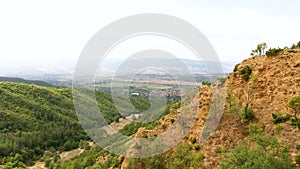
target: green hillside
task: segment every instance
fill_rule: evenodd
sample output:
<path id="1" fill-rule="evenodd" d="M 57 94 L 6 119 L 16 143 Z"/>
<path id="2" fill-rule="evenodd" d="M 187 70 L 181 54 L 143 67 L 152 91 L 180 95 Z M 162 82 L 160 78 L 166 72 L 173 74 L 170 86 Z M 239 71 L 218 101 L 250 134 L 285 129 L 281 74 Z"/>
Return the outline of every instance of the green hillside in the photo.
<path id="1" fill-rule="evenodd" d="M 77 148 L 80 141 L 83 140 L 90 140 L 82 129 L 80 125 L 73 107 L 72 92 L 72 88 L 51 88 L 25 84 L 21 83 L 4 82 L 0 82 L 0 165 L 8 164 L 8 166 L 17 166 L 30 165 L 42 157 L 46 150 L 51 152 L 71 150 Z M 115 107 L 112 101 L 111 95 L 100 91 L 96 91 L 96 97 L 100 109 L 108 123 L 115 121 L 122 117 Z M 137 107 L 142 106 L 147 107 L 148 103 L 146 98 L 141 98 L 134 101 Z"/>

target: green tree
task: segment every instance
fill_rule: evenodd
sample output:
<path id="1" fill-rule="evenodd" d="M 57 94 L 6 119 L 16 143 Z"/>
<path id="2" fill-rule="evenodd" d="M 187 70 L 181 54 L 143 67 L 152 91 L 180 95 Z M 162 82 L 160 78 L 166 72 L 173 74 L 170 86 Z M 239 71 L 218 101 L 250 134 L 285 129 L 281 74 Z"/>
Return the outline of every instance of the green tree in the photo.
<path id="1" fill-rule="evenodd" d="M 291 49 L 295 49 L 300 48 L 300 41 L 295 45 L 294 43 L 291 48 Z"/>
<path id="2" fill-rule="evenodd" d="M 295 114 L 295 119 L 297 117 L 297 113 L 299 113 L 300 111 L 300 96 L 296 96 L 296 97 L 291 98 L 290 102 L 289 100 L 288 106 L 293 109 Z"/>
<path id="3" fill-rule="evenodd" d="M 258 44 L 256 48 L 257 49 L 252 50 L 251 55 L 254 56 L 260 56 L 265 54 L 265 49 L 267 48 L 267 44 L 264 42 L 259 44 Z"/>
<path id="4" fill-rule="evenodd" d="M 246 66 L 239 72 L 242 74 L 242 78 L 246 81 L 248 81 L 250 78 L 252 71 L 251 67 L 247 65 L 248 66 Z"/>

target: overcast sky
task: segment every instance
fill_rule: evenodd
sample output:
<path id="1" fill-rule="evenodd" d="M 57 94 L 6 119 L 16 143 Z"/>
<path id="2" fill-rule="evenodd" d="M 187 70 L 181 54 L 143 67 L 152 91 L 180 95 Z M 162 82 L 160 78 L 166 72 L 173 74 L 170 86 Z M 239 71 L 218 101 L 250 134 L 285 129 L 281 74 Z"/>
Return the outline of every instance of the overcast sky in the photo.
<path id="1" fill-rule="evenodd" d="M 119 1 L 109 0 L 105 1 L 97 0 L 80 1 L 72 0 L 53 0 L 49 1 L 37 0 L 12 0 L 6 1 L 2 0 L 0 4 L 0 43 L 1 71 L 6 67 L 12 68 L 20 63 L 30 65 L 48 65 L 68 62 L 75 63 L 87 41 L 98 31 L 106 25 L 116 20 L 129 15 L 144 13 L 159 13 L 172 15 L 188 21 L 199 29 L 205 35 L 215 48 L 221 61 L 239 62 L 249 57 L 250 51 L 260 42 L 267 42 L 269 46 L 274 47 L 290 45 L 295 42 L 300 41 L 300 13 L 299 11 L 300 1 L 296 0 L 264 0 L 250 0 L 246 1 L 236 0 L 221 0 L 217 1 L 211 0 L 204 1 L 198 0 L 151 0 L 147 1 L 143 0 L 127 0 Z"/>

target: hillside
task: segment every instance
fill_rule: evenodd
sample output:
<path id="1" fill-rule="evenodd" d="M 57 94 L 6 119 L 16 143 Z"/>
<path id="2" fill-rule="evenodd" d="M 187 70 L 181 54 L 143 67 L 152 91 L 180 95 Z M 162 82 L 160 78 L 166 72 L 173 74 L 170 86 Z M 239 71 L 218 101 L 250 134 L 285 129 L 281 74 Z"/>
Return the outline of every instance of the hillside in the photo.
<path id="1" fill-rule="evenodd" d="M 13 77 L 0 77 L 0 82 L 14 82 L 21 83 L 30 84 L 34 84 L 39 86 L 50 87 L 54 87 L 54 86 L 46 82 L 37 80 L 26 80 L 21 78 Z"/>
<path id="2" fill-rule="evenodd" d="M 13 166 L 23 166 L 32 164 L 39 160 L 38 164 L 45 162 L 49 166 L 60 168 L 113 168 L 146 169 L 151 168 L 155 169 L 168 168 L 206 168 L 210 169 L 219 168 L 280 168 L 300 168 L 296 161 L 300 159 L 300 124 L 299 115 L 288 105 L 292 97 L 300 96 L 300 49 L 285 49 L 272 56 L 255 56 L 245 60 L 236 66 L 233 72 L 225 79 L 219 79 L 218 83 L 201 85 L 195 98 L 185 107 L 188 112 L 197 112 L 194 125 L 188 135 L 177 145 L 165 153 L 148 158 L 136 159 L 130 159 L 111 154 L 99 147 L 93 145 L 80 126 L 74 111 L 71 92 L 71 88 L 50 88 L 17 83 L 0 83 L 0 165 Z M 148 138 L 160 134 L 170 128 L 183 111 L 180 100 L 175 101 L 168 104 L 159 119 L 145 124 L 134 122 L 129 123 L 119 114 L 113 103 L 111 95 L 98 91 L 96 95 L 100 110 L 105 107 L 102 111 L 107 121 L 118 127 L 122 126 L 120 132 L 128 136 L 138 138 Z M 224 107 L 225 111 L 215 132 L 209 133 L 210 137 L 203 141 L 200 136 L 210 116 L 216 117 L 220 114 L 209 110 L 215 102 L 220 107 Z M 132 103 L 141 109 L 146 109 L 149 105 L 148 99 L 133 97 Z M 222 85 L 226 90 L 226 101 L 224 105 L 218 104 L 218 100 L 222 100 Z M 75 152 L 80 152 L 69 158 L 63 159 L 61 154 L 71 154 Z M 126 121 L 125 127 L 117 121 Z M 125 114 L 134 113 L 124 109 Z"/>
<path id="3" fill-rule="evenodd" d="M 195 124 L 186 138 L 179 144 L 163 154 L 148 158 L 138 159 L 119 158 L 115 156 L 101 153 L 101 151 L 94 149 L 87 151 L 88 154 L 83 154 L 67 162 L 64 166 L 75 166 L 79 164 L 82 166 L 92 166 L 96 168 L 109 166 L 113 168 L 147 169 L 150 168 L 156 169 L 167 168 L 205 168 L 205 169 L 242 167 L 255 169 L 258 168 L 289 168 L 293 169 L 299 167 L 296 163 L 296 155 L 300 153 L 300 142 L 299 127 L 290 124 L 294 114 L 293 110 L 288 107 L 288 103 L 292 97 L 300 95 L 299 80 L 300 50 L 286 50 L 275 56 L 256 56 L 248 59 L 237 65 L 235 69 L 226 80 L 225 84 L 227 93 L 226 98 L 225 111 L 219 125 L 206 141 L 200 143 L 199 136 L 203 130 L 208 117 L 212 103 L 212 94 L 217 92 L 216 96 L 221 93 L 216 85 L 204 85 L 200 86 L 199 91 L 194 99 L 189 105 L 191 111 L 198 111 Z M 168 111 L 155 124 L 150 127 L 134 124 L 130 124 L 121 131 L 125 131 L 134 137 L 138 138 L 142 137 L 147 138 L 161 133 L 170 127 L 182 111 L 179 101 L 168 106 Z M 285 115 L 290 114 L 290 119 L 279 123 L 275 122 L 272 114 L 276 114 L 281 117 L 288 117 Z M 87 159 L 92 159 L 97 162 L 89 164 L 84 161 Z M 248 77 L 244 76 L 248 73 Z M 282 111 L 282 115 L 278 114 Z"/>
<path id="4" fill-rule="evenodd" d="M 43 87 L 35 85 L 30 85 L 22 83 L 0 82 L 0 163 L 0 167 L 4 165 L 12 167 L 31 165 L 41 158 L 47 152 L 53 153 L 72 150 L 78 148 L 80 142 L 90 140 L 82 129 L 74 110 L 71 88 L 65 88 Z M 122 116 L 114 106 L 111 95 L 96 90 L 96 96 L 99 107 L 107 122 L 111 123 L 119 120 Z M 145 107 L 147 100 L 142 98 L 141 99 L 133 98 L 133 103 L 138 107 Z"/>
<path id="5" fill-rule="evenodd" d="M 299 127 L 292 125 L 292 120 L 287 120 L 279 123 L 275 122 L 272 114 L 276 114 L 280 117 L 290 117 L 290 119 L 295 119 L 293 110 L 288 107 L 288 103 L 292 97 L 300 96 L 300 50 L 292 49 L 294 50 L 285 50 L 279 53 L 275 56 L 258 56 L 252 57 L 236 65 L 235 69 L 226 80 L 226 88 L 227 92 L 225 110 L 220 123 L 217 129 L 208 140 L 200 144 L 200 152 L 192 147 L 187 158 L 183 158 L 177 159 L 176 151 L 180 145 L 188 145 L 196 147 L 196 143 L 192 139 L 199 143 L 199 135 L 204 128 L 204 124 L 207 119 L 210 106 L 212 91 L 215 87 L 200 86 L 198 97 L 194 101 L 200 102 L 200 107 L 195 125 L 189 135 L 181 144 L 168 152 L 152 158 L 138 160 L 126 159 L 121 168 L 156 168 L 152 167 L 154 160 L 162 168 L 170 166 L 174 166 L 175 161 L 183 163 L 188 162 L 189 166 L 185 165 L 176 165 L 185 168 L 193 167 L 192 162 L 189 157 L 196 158 L 199 153 L 205 158 L 197 160 L 200 166 L 194 168 L 231 168 L 235 165 L 246 165 L 249 160 L 249 168 L 296 168 L 296 155 L 300 153 L 300 132 Z M 172 125 L 171 119 L 176 119 L 177 114 L 182 110 L 179 109 L 172 112 L 159 122 L 164 124 L 168 127 Z M 151 133 L 160 133 L 165 130 L 160 125 L 153 131 L 140 128 L 136 135 L 151 135 Z M 250 67 L 249 77 L 244 77 L 244 71 L 245 67 Z M 168 161 L 169 157 L 173 160 Z M 249 115 L 244 112 L 250 112 Z M 238 160 L 235 163 L 233 159 Z"/>
<path id="6" fill-rule="evenodd" d="M 274 137 L 290 147 L 289 153 L 294 160 L 296 155 L 300 153 L 295 146 L 300 144 L 300 134 L 299 130 L 296 126 L 290 125 L 290 121 L 280 124 L 274 124 L 272 114 L 278 114 L 280 111 L 284 115 L 288 114 L 293 115 L 294 111 L 288 107 L 288 103 L 291 98 L 300 95 L 300 89 L 299 85 L 300 79 L 300 50 L 287 50 L 280 53 L 276 56 L 255 56 L 243 61 L 242 63 L 236 65 L 235 71 L 227 78 L 226 86 L 227 88 L 227 99 L 226 110 L 223 116 L 222 120 L 214 134 L 208 141 L 203 144 L 203 152 L 206 157 L 205 162 L 205 168 L 217 168 L 222 157 L 220 151 L 230 151 L 242 141 L 247 139 L 250 126 L 257 125 L 263 129 L 265 135 Z M 255 119 L 245 122 L 241 116 L 241 112 L 247 104 L 254 111 Z M 248 65 L 252 70 L 251 76 L 248 82 L 246 81 L 240 71 Z"/>
<path id="7" fill-rule="evenodd" d="M 1 92 L 0 103 L 0 157 L 2 164 L 6 164 L 11 163 L 12 167 L 16 161 L 29 165 L 41 157 L 46 150 L 53 152 L 57 150 L 69 150 L 77 147 L 79 141 L 88 139 L 86 135 L 81 128 L 73 108 L 70 89 L 60 89 L 41 87 L 40 86 L 17 83 L 1 82 L 0 85 L 0 94 Z M 18 155 L 22 160 L 13 159 L 17 157 Z M 24 164 L 20 164 L 21 167 Z"/>

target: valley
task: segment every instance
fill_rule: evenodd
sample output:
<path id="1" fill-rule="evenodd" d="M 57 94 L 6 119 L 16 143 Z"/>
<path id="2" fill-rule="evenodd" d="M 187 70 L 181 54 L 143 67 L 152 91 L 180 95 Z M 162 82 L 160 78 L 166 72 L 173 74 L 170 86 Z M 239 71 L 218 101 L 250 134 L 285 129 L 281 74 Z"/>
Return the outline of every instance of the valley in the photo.
<path id="1" fill-rule="evenodd" d="M 300 92 L 299 84 L 300 60 L 300 50 L 296 48 L 276 50 L 275 54 L 271 48 L 266 55 L 255 55 L 236 65 L 233 71 L 226 77 L 221 77 L 209 83 L 204 77 L 194 85 L 187 81 L 180 87 L 176 86 L 176 81 L 165 80 L 163 76 L 158 76 L 160 80 L 150 80 L 144 76 L 128 85 L 125 76 L 111 84 L 111 79 L 100 80 L 94 84 L 97 104 L 106 121 L 115 130 L 129 138 L 153 138 L 175 127 L 176 131 L 184 132 L 184 128 L 177 123 L 184 117 L 189 122 L 195 121 L 187 134 L 178 144 L 167 151 L 155 156 L 144 158 L 129 158 L 111 153 L 97 145 L 82 128 L 73 106 L 73 96 L 71 87 L 56 87 L 40 86 L 36 84 L 27 84 L 23 81 L 15 82 L 0 82 L 0 168 L 6 169 L 15 168 L 55 168 L 59 169 L 78 168 L 127 168 L 132 169 L 185 168 L 219 168 L 223 169 L 240 167 L 253 168 L 287 168 L 295 169 L 300 167 L 300 130 L 299 109 L 298 105 Z M 156 107 L 148 114 L 141 114 L 151 107 L 150 100 L 151 93 L 159 96 L 158 102 L 162 102 L 162 98 L 166 99 L 166 105 L 162 107 Z M 114 97 L 123 101 L 127 96 L 134 108 L 116 104 Z M 137 143 L 130 145 L 130 151 L 139 153 L 139 147 Z M 158 113 L 156 120 L 144 122 L 148 118 Z M 222 99 L 222 89 L 226 90 L 226 95 Z M 172 137 L 168 137 L 167 143 L 172 144 Z M 89 124 L 98 123 L 90 119 Z M 183 96 L 189 99 L 184 101 Z M 221 109 L 225 110 L 220 114 Z"/>

